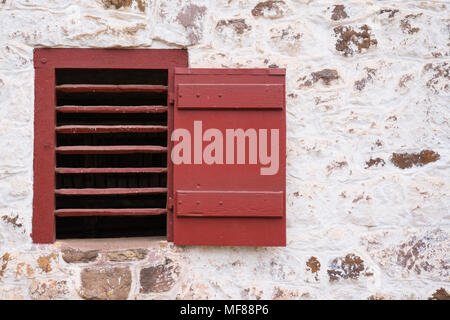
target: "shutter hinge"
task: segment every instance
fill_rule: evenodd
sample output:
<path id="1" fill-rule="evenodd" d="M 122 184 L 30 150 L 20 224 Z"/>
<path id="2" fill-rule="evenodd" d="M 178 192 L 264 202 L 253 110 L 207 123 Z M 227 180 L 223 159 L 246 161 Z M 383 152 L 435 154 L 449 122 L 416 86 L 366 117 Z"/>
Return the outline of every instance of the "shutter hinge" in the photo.
<path id="1" fill-rule="evenodd" d="M 173 206 L 174 206 L 173 202 L 173 198 L 172 197 L 168 197 L 167 206 L 167 207 L 169 210 L 173 210 Z"/>
<path id="2" fill-rule="evenodd" d="M 174 105 L 174 97 L 172 93 L 169 93 L 168 95 L 169 105 L 172 106 Z"/>

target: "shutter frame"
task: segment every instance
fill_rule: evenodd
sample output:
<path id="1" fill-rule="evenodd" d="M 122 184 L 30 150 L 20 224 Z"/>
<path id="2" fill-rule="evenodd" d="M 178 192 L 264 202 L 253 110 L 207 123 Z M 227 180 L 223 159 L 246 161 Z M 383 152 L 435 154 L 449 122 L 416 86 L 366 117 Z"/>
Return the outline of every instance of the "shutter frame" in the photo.
<path id="1" fill-rule="evenodd" d="M 183 128 L 191 131 L 191 146 L 192 164 L 173 164 L 174 243 L 178 245 L 249 246 L 286 246 L 286 175 L 285 171 L 286 137 L 285 92 L 285 69 L 219 69 L 175 68 L 174 130 Z M 194 138 L 193 121 L 202 121 L 202 133 L 211 128 L 218 128 L 223 134 L 223 159 L 225 163 L 226 129 L 248 129 L 253 127 L 258 134 L 259 129 L 268 129 L 267 138 L 270 146 L 270 129 L 279 129 L 279 172 L 272 176 L 261 176 L 259 169 L 265 165 L 248 163 L 248 154 L 246 154 L 246 164 L 205 164 L 194 164 Z M 202 141 L 202 150 L 210 142 Z M 249 151 L 247 140 L 245 151 Z M 265 98 L 264 93 L 272 95 Z M 172 142 L 172 147 L 178 142 Z"/>
<path id="2" fill-rule="evenodd" d="M 57 171 L 68 173 L 87 173 L 87 170 L 69 171 L 64 168 L 56 169 L 56 134 L 55 130 L 56 122 L 56 112 L 65 113 L 86 112 L 85 107 L 73 106 L 60 107 L 56 106 L 56 92 L 55 73 L 56 69 L 136 69 L 168 69 L 168 104 L 170 105 L 173 88 L 173 73 L 175 67 L 184 67 L 188 65 L 188 57 L 187 50 L 179 49 L 106 49 L 36 48 L 34 52 L 35 86 L 33 182 L 33 206 L 32 229 L 31 235 L 33 243 L 53 243 L 55 239 L 55 216 L 63 216 L 75 214 L 89 215 L 81 210 L 55 210 L 55 178 Z M 138 210 L 134 212 L 112 209 L 100 210 L 89 212 L 93 215 L 146 215 L 167 212 L 167 240 L 172 242 L 172 214 L 171 210 Z M 114 107 L 114 113 L 122 113 L 126 111 L 132 113 L 168 113 L 168 133 L 172 131 L 172 110 L 165 104 L 164 106 L 140 106 Z M 162 170 L 149 170 L 145 172 L 166 172 L 168 195 L 172 193 L 172 163 L 167 160 L 167 167 Z M 88 112 L 105 113 L 104 105 L 93 108 Z M 131 170 L 113 170 L 109 168 L 105 168 L 104 172 L 128 172 Z M 167 89 L 156 87 L 142 87 L 145 91 Z M 167 207 L 170 209 L 171 200 L 168 196 Z M 117 88 L 122 92 L 130 87 Z M 168 148 L 170 151 L 170 139 L 168 139 Z M 153 130 L 148 127 L 141 130 Z M 86 90 L 80 87 L 76 90 Z M 105 127 L 101 130 L 111 130 Z M 97 173 L 102 170 L 92 170 Z M 64 86 L 61 90 L 68 90 Z"/>

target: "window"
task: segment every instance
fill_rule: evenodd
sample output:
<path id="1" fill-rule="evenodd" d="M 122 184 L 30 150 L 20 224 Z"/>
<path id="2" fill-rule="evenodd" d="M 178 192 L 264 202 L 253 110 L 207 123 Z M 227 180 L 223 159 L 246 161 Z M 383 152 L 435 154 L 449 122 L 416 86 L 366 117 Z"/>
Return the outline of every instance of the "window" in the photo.
<path id="1" fill-rule="evenodd" d="M 32 238 L 35 243 L 51 243 L 57 238 L 75 238 L 167 235 L 168 241 L 183 245 L 285 245 L 285 71 L 281 69 L 187 69 L 187 52 L 182 50 L 35 49 L 35 126 L 33 228 Z"/>

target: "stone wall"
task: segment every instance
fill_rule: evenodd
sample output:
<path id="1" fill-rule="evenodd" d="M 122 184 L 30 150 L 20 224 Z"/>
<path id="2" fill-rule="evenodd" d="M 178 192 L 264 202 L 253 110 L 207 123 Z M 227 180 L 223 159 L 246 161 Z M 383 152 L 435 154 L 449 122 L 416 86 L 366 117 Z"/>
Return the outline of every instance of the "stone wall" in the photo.
<path id="1" fill-rule="evenodd" d="M 160 0 L 0 0 L 0 299 L 148 299 L 185 298 L 216 299 L 221 298 L 266 299 L 448 299 L 449 283 L 450 153 L 449 72 L 450 30 L 448 1 L 379 1 L 277 0 L 273 1 L 211 0 L 164 1 Z M 31 240 L 34 82 L 33 54 L 34 47 L 187 48 L 191 67 L 287 67 L 287 248 L 176 247 L 163 240 L 96 241 L 86 242 L 60 241 L 52 245 L 33 245 Z"/>

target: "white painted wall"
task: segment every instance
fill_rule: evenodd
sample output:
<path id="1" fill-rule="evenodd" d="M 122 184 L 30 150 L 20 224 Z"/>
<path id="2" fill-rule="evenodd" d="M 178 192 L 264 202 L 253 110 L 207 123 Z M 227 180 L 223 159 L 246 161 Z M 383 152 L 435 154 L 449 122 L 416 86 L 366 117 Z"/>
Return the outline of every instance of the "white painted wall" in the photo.
<path id="1" fill-rule="evenodd" d="M 112 270 L 106 277 L 114 278 L 115 266 L 131 271 L 131 282 L 110 289 L 134 299 L 171 298 L 215 298 L 360 299 L 372 298 L 399 299 L 426 299 L 440 288 L 449 289 L 450 130 L 449 125 L 449 1 L 335 1 L 291 0 L 266 2 L 230 0 L 212 1 L 88 0 L 1 0 L 0 8 L 0 299 L 25 298 L 79 299 L 85 287 L 80 276 L 84 268 Z M 54 245 L 33 245 L 31 241 L 34 83 L 33 52 L 34 47 L 109 48 L 188 48 L 190 67 L 266 67 L 275 65 L 287 69 L 287 233 L 287 248 L 220 248 L 174 247 L 163 241 L 122 242 L 121 249 L 147 248 L 146 258 L 129 257 L 120 263 L 109 258 L 108 251 L 119 249 L 115 244 L 59 242 Z M 162 271 L 166 291 L 145 293 L 140 292 L 139 275 L 142 268 L 164 264 L 168 256 L 173 269 Z M 432 150 L 436 161 L 403 169 L 390 162 L 394 153 L 418 154 L 424 150 Z M 84 250 L 95 248 L 101 251 L 96 261 L 83 263 L 66 263 L 60 247 L 71 246 Z M 368 167 L 367 161 L 377 158 L 380 164 Z M 345 44 L 345 34 L 354 36 Z"/>

